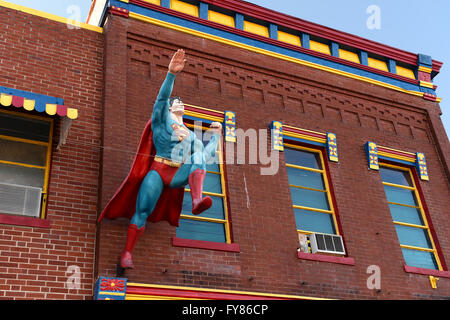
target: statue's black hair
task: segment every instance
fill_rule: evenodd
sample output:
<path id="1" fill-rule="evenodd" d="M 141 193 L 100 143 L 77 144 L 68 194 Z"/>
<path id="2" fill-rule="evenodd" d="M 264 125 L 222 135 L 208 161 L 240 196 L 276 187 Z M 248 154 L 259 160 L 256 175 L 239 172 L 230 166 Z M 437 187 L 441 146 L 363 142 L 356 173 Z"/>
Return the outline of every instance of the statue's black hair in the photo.
<path id="1" fill-rule="evenodd" d="M 172 107 L 173 103 L 175 100 L 180 100 L 178 101 L 182 102 L 181 98 L 177 96 L 173 96 L 175 97 L 171 97 L 169 100 L 169 107 Z"/>

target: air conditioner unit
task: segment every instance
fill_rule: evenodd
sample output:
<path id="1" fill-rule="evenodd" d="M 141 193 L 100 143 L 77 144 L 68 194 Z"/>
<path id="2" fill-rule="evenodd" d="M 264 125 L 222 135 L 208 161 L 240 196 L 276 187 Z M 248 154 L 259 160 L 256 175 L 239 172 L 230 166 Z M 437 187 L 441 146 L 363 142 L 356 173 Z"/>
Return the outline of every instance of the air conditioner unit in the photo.
<path id="1" fill-rule="evenodd" d="M 42 193 L 42 189 L 34 187 L 19 185 L 0 183 L 0 213 L 3 213 L 20 215 L 36 217 L 39 217 L 41 205 Z"/>
<path id="2" fill-rule="evenodd" d="M 341 236 L 337 235 L 318 233 L 314 233 L 308 236 L 310 241 L 311 251 L 312 253 L 333 254 L 345 255 L 345 251 L 342 238 Z"/>

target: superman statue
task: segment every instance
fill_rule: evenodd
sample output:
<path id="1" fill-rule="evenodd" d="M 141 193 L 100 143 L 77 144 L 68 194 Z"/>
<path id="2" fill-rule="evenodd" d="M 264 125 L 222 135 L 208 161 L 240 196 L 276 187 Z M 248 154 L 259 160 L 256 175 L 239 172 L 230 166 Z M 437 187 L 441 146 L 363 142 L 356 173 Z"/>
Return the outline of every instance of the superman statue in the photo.
<path id="1" fill-rule="evenodd" d="M 182 71 L 186 63 L 185 52 L 180 49 L 173 56 L 169 65 L 167 75 L 155 102 L 151 118 L 148 122 L 143 132 L 136 156 L 129 174 L 116 193 L 107 204 L 99 217 L 99 222 L 105 217 L 111 219 L 122 217 L 131 219 L 128 229 L 126 244 L 121 256 L 120 264 L 122 268 L 133 268 L 132 253 L 137 241 L 143 233 L 147 222 L 167 221 L 174 226 L 179 226 L 179 219 L 182 208 L 185 186 L 189 184 L 192 198 L 192 214 L 197 215 L 212 207 L 212 198 L 202 196 L 203 183 L 206 175 L 206 164 L 215 157 L 223 126 L 217 122 L 212 122 L 210 131 L 212 135 L 209 142 L 205 147 L 200 139 L 183 124 L 184 104 L 178 96 L 170 98 L 176 75 Z"/>

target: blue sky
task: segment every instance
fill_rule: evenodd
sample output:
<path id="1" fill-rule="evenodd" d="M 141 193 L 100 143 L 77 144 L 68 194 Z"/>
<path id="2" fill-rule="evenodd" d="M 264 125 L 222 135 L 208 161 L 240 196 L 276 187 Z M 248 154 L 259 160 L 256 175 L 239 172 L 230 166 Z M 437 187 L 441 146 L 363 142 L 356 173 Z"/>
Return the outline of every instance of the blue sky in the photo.
<path id="1" fill-rule="evenodd" d="M 251 0 L 247 1 L 264 7 L 319 24 L 415 53 L 421 53 L 429 55 L 434 59 L 444 62 L 441 72 L 433 81 L 438 86 L 437 95 L 443 99 L 440 105 L 443 112 L 442 120 L 449 136 L 450 132 L 450 43 L 448 39 L 450 31 L 450 0 L 434 0 L 430 1 L 416 0 L 322 0 L 313 1 L 309 0 Z M 8 0 L 8 1 L 65 17 L 73 18 L 74 12 L 68 9 L 72 6 L 77 6 L 80 10 L 81 21 L 85 21 L 89 11 L 91 0 Z M 366 23 L 370 16 L 366 11 L 371 4 L 380 7 L 380 29 L 369 29 Z"/>

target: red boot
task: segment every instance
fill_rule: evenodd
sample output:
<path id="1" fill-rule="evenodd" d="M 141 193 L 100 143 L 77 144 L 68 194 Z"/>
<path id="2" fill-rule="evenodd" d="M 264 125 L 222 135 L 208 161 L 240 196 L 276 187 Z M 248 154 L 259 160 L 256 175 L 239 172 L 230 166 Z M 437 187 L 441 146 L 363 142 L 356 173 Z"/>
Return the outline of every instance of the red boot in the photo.
<path id="1" fill-rule="evenodd" d="M 145 227 L 143 227 L 139 229 L 138 228 L 135 224 L 130 224 L 128 228 L 128 232 L 127 236 L 126 245 L 124 251 L 122 252 L 121 259 L 121 264 L 122 268 L 134 268 L 133 262 L 132 259 L 132 252 L 134 248 L 137 241 L 143 233 L 145 229 Z"/>
<path id="2" fill-rule="evenodd" d="M 202 198 L 202 194 L 203 184 L 206 174 L 206 170 L 197 169 L 189 175 L 189 184 L 191 192 L 192 202 L 192 214 L 196 215 L 200 214 L 212 206 L 212 199 L 208 196 Z"/>

